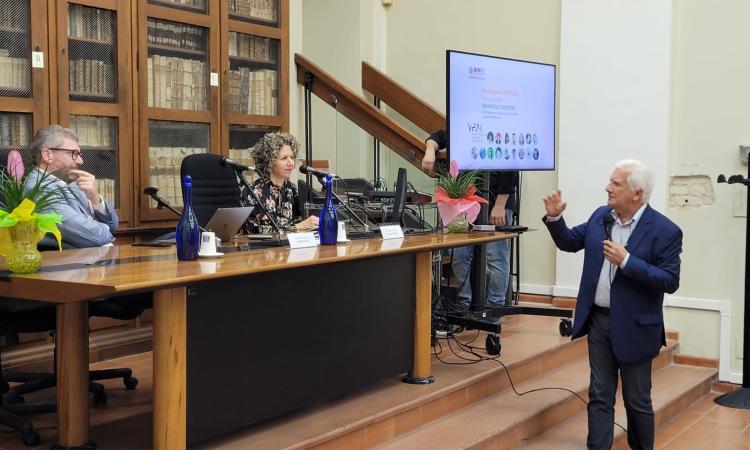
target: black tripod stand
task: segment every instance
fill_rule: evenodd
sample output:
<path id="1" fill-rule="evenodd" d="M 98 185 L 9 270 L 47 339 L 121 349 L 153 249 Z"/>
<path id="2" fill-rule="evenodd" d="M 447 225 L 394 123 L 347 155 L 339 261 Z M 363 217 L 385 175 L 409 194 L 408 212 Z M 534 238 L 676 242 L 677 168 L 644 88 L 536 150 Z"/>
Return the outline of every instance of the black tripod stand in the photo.
<path id="1" fill-rule="evenodd" d="M 750 223 L 746 223 L 746 244 L 745 267 L 744 319 L 744 340 L 743 363 L 743 381 L 741 387 L 731 392 L 727 393 L 715 398 L 715 403 L 724 406 L 741 409 L 750 409 L 750 297 L 750 253 L 747 246 L 750 245 Z M 740 175 L 733 175 L 726 179 L 724 175 L 719 175 L 717 182 L 731 184 L 740 183 L 746 186 L 750 185 L 750 165 L 748 171 L 748 177 L 744 178 Z M 750 188 L 747 188 L 747 195 L 748 204 L 750 204 Z"/>

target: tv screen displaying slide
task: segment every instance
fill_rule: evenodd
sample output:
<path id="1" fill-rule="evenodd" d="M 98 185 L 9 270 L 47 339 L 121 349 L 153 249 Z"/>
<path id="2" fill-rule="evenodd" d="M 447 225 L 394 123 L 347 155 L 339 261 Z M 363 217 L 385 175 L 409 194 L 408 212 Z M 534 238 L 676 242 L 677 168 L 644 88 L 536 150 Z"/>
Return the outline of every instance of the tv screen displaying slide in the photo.
<path id="1" fill-rule="evenodd" d="M 555 99 L 556 67 L 553 65 L 447 50 L 447 95 L 448 159 L 457 162 L 460 170 L 555 170 Z"/>

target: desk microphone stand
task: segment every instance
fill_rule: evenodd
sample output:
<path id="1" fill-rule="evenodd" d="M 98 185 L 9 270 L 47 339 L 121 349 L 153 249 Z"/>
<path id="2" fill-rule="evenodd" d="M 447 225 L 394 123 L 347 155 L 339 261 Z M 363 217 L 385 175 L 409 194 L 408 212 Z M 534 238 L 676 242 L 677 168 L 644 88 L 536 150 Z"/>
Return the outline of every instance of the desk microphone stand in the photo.
<path id="1" fill-rule="evenodd" d="M 233 167 L 241 184 L 248 192 L 255 202 L 255 206 L 259 207 L 263 213 L 269 220 L 272 226 L 275 230 L 278 235 L 277 241 L 281 243 L 282 239 L 281 237 L 283 233 L 280 226 L 273 215 L 271 215 L 257 196 L 254 192 L 251 186 L 247 181 L 244 176 L 241 170 L 235 167 Z"/>
<path id="2" fill-rule="evenodd" d="M 363 228 L 365 232 L 369 231 L 369 226 L 348 206 L 348 202 L 345 203 L 335 192 L 333 188 L 331 193 L 334 198 L 339 202 L 339 204 L 343 205 L 347 212 L 359 222 Z M 316 177 L 320 183 L 325 187 L 326 186 L 323 177 Z M 363 210 L 364 214 L 368 214 Z"/>
<path id="3" fill-rule="evenodd" d="M 157 202 L 157 209 L 161 209 L 166 208 L 175 214 L 179 217 L 183 214 L 178 210 L 169 204 L 165 199 L 158 195 L 158 188 L 152 187 L 145 187 L 143 192 L 155 201 Z M 204 232 L 208 231 L 203 227 L 198 224 L 200 231 Z"/>
<path id="4" fill-rule="evenodd" d="M 746 243 L 745 266 L 744 320 L 744 341 L 743 364 L 743 381 L 741 387 L 731 392 L 719 396 L 714 399 L 715 403 L 724 406 L 740 409 L 750 409 L 750 290 L 750 252 L 747 251 L 750 244 L 750 224 L 746 223 Z M 742 175 L 733 175 L 727 180 L 723 174 L 719 176 L 717 182 L 731 184 L 740 183 L 746 186 L 748 204 L 750 204 L 750 168 L 749 164 L 748 171 L 748 178 L 743 178 Z"/>

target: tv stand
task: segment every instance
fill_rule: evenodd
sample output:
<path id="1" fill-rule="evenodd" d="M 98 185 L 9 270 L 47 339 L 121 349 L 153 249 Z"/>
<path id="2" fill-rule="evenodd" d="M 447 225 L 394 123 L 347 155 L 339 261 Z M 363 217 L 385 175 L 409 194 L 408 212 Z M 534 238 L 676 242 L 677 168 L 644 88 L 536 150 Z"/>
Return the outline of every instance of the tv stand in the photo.
<path id="1" fill-rule="evenodd" d="M 502 327 L 502 318 L 506 316 L 515 315 L 529 315 L 553 317 L 560 317 L 559 331 L 561 336 L 570 336 L 572 333 L 572 322 L 573 310 L 550 307 L 520 306 L 522 305 L 508 305 L 510 306 L 494 307 L 488 308 L 483 311 L 470 311 L 463 314 L 458 314 L 454 313 L 446 315 L 446 319 L 449 324 L 461 326 L 471 329 L 475 329 L 500 335 Z"/>

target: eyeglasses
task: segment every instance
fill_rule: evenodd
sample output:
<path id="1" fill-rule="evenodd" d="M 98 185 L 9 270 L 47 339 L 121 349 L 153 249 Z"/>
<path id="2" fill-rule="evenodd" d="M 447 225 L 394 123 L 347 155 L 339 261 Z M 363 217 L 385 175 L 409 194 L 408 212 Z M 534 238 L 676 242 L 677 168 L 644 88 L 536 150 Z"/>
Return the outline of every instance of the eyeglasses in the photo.
<path id="1" fill-rule="evenodd" d="M 73 160 L 78 159 L 76 158 L 81 158 L 82 154 L 82 152 L 78 149 L 55 148 L 54 148 L 48 148 L 48 150 L 59 151 L 63 151 L 70 152 Z"/>

